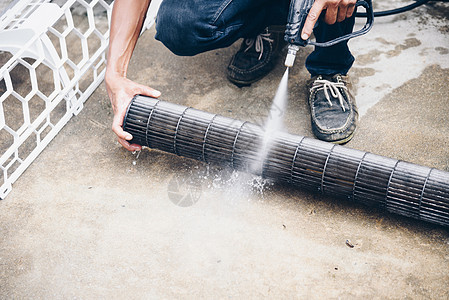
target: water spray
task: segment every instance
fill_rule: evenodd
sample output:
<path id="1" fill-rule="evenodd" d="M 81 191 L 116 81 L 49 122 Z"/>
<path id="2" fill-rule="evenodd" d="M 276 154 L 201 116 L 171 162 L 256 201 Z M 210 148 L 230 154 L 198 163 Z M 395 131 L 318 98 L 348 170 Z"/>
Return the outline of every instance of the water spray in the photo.
<path id="1" fill-rule="evenodd" d="M 291 134 L 284 132 L 277 132 L 272 135 L 270 148 L 262 164 L 261 175 L 266 178 L 287 183 L 293 186 L 337 198 L 343 198 L 383 209 L 389 212 L 449 227 L 449 172 L 426 167 L 349 148 L 306 137 Z M 256 124 L 237 120 L 168 102 L 143 96 L 136 96 L 131 103 L 124 120 L 124 130 L 133 135 L 133 143 L 190 158 L 246 172 L 252 172 L 252 167 L 259 159 L 259 150 L 263 145 L 264 129 Z"/>
<path id="2" fill-rule="evenodd" d="M 283 121 L 287 105 L 288 99 L 288 74 L 289 69 L 287 68 L 283 76 L 279 85 L 272 103 L 266 123 L 264 125 L 264 133 L 260 150 L 259 149 L 258 159 L 252 173 L 259 174 L 261 173 L 264 160 L 271 148 L 273 139 L 279 131 L 283 131 L 284 127 Z"/>

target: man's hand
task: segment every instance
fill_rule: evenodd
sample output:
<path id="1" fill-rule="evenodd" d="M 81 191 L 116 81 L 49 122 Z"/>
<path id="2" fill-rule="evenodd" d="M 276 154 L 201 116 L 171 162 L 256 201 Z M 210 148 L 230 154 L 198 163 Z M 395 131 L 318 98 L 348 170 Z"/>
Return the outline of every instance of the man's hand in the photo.
<path id="1" fill-rule="evenodd" d="M 122 127 L 127 108 L 133 97 L 138 94 L 154 97 L 159 97 L 160 92 L 143 85 L 134 82 L 128 79 L 126 75 L 129 63 L 143 25 L 148 8 L 150 4 L 151 0 L 115 0 L 111 18 L 110 35 L 108 56 L 105 79 L 108 95 L 112 104 L 114 115 L 112 130 L 118 137 L 119 143 L 124 146 L 127 150 L 132 151 L 140 150 L 142 146 L 128 143 L 132 138 L 131 134 L 123 131 Z"/>
<path id="2" fill-rule="evenodd" d="M 325 17 L 324 20 L 326 23 L 331 25 L 337 22 L 341 22 L 347 18 L 351 17 L 354 12 L 355 6 L 357 0 L 315 0 L 315 1 L 310 10 L 304 25 L 301 36 L 302 40 L 307 40 L 312 33 L 314 26 L 318 19 L 322 11 L 326 9 Z"/>
<path id="3" fill-rule="evenodd" d="M 135 95 L 140 94 L 156 98 L 160 96 L 160 92 L 151 88 L 134 82 L 122 76 L 110 75 L 106 74 L 105 82 L 109 98 L 110 98 L 114 114 L 112 128 L 113 132 L 117 135 L 119 143 L 129 151 L 137 151 L 141 149 L 141 146 L 136 144 L 130 144 L 128 141 L 132 140 L 132 135 L 124 131 L 122 127 L 127 108 Z"/>

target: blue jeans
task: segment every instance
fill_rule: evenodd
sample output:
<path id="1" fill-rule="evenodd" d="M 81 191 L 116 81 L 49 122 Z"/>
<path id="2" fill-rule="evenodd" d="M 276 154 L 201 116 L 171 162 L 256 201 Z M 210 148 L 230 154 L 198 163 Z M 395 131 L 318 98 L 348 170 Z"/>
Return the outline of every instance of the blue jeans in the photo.
<path id="1" fill-rule="evenodd" d="M 156 20 L 156 39 L 160 41 L 175 54 L 179 55 L 190 56 L 207 51 L 230 46 L 237 40 L 241 38 L 253 37 L 262 32 L 265 27 L 272 25 L 282 25 L 286 23 L 290 0 L 164 0 L 161 5 Z M 345 42 L 326 48 L 316 47 L 306 60 L 306 67 L 312 76 L 323 75 L 346 74 L 353 64 L 354 58 Z M 315 38 L 319 42 L 327 41 L 336 37 L 352 32 L 355 19 L 355 16 L 330 26 L 320 19 L 314 31 Z"/>

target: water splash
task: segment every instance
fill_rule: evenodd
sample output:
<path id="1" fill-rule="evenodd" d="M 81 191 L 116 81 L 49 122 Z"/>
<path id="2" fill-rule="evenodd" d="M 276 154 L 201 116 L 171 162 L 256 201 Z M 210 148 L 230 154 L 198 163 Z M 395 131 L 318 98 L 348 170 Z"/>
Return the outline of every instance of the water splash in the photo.
<path id="1" fill-rule="evenodd" d="M 208 190 L 221 195 L 219 199 L 235 204 L 242 202 L 249 201 L 255 197 L 260 200 L 265 199 L 265 193 L 273 184 L 273 182 L 260 176 L 227 168 L 222 169 L 220 168 L 214 168 L 210 174 L 204 177 L 204 182 L 206 185 Z"/>
<path id="2" fill-rule="evenodd" d="M 141 150 L 135 151 L 132 152 L 133 155 L 137 153 L 135 160 L 133 160 L 132 164 L 135 166 L 137 163 L 137 161 L 141 153 L 142 149 Z"/>
<path id="3" fill-rule="evenodd" d="M 289 69 L 287 68 L 281 80 L 272 103 L 267 119 L 264 126 L 264 134 L 262 138 L 261 145 L 255 161 L 250 167 L 251 173 L 243 172 L 226 168 L 215 167 L 211 165 L 207 164 L 202 168 L 194 170 L 190 175 L 198 179 L 195 183 L 201 185 L 214 193 L 221 193 L 220 199 L 225 200 L 236 205 L 245 199 L 249 201 L 255 196 L 259 199 L 263 200 L 265 195 L 264 192 L 270 189 L 273 184 L 272 181 L 261 176 L 264 162 L 271 149 L 272 143 L 276 133 L 284 129 L 284 123 L 283 121 L 287 104 L 288 88 L 288 77 Z"/>

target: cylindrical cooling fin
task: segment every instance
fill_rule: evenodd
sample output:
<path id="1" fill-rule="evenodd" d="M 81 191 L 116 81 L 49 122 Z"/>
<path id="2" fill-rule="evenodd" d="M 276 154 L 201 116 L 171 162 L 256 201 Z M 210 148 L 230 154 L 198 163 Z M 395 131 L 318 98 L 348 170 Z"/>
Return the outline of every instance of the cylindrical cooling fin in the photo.
<path id="1" fill-rule="evenodd" d="M 130 105 L 124 121 L 124 130 L 132 134 L 134 143 L 202 161 L 218 164 L 249 172 L 261 172 L 264 177 L 290 183 L 294 185 L 335 197 L 346 198 L 369 205 L 383 208 L 390 212 L 442 225 L 449 226 L 449 173 L 442 171 L 332 144 L 309 138 L 280 132 L 274 137 L 264 161 L 260 162 L 259 151 L 263 146 L 263 130 L 260 126 L 183 106 L 143 96 L 136 96 Z"/>

